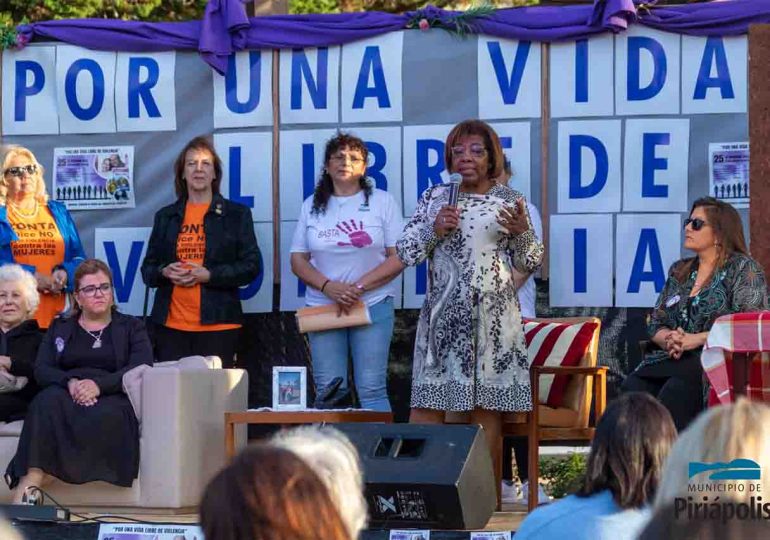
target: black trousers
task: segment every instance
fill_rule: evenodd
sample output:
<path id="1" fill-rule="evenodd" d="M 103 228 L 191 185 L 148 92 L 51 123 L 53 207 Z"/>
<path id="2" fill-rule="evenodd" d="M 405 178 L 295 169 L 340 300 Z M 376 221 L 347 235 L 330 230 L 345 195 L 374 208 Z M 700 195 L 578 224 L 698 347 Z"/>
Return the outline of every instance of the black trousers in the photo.
<path id="1" fill-rule="evenodd" d="M 528 439 L 525 437 L 503 437 L 503 454 L 502 477 L 505 480 L 513 480 L 512 453 L 515 458 L 519 479 L 523 482 L 528 479 Z"/>
<path id="2" fill-rule="evenodd" d="M 629 375 L 622 385 L 622 392 L 637 391 L 650 393 L 654 396 L 669 410 L 678 431 L 685 429 L 704 408 L 703 381 L 703 372 L 700 362 L 700 349 L 685 352 L 679 360 L 664 360 L 658 363 L 642 367 Z"/>
<path id="3" fill-rule="evenodd" d="M 165 326 L 156 325 L 154 331 L 154 345 L 157 362 L 174 361 L 191 355 L 211 356 L 215 355 L 221 358 L 223 368 L 230 368 L 234 367 L 236 351 L 240 329 L 229 330 L 197 332 L 183 331 L 169 328 Z"/>

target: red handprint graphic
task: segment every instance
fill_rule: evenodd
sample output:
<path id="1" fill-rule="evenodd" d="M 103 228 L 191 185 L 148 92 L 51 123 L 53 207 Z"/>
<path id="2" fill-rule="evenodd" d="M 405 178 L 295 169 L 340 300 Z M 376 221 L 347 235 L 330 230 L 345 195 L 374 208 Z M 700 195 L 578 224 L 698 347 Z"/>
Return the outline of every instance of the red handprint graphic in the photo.
<path id="1" fill-rule="evenodd" d="M 356 224 L 355 220 L 351 219 L 352 220 L 340 222 L 336 226 L 338 229 L 348 236 L 350 242 L 337 242 L 338 246 L 351 246 L 358 248 L 362 248 L 371 245 L 373 242 L 369 234 L 363 230 L 364 228 L 363 223 L 360 221 Z"/>

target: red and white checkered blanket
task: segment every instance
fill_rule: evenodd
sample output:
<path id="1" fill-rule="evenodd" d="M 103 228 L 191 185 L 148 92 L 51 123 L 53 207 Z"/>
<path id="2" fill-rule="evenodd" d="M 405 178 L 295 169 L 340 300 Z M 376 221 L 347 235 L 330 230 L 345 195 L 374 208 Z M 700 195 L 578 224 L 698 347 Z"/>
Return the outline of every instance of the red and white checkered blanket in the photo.
<path id="1" fill-rule="evenodd" d="M 739 313 L 719 317 L 712 326 L 701 356 L 701 363 L 712 388 L 709 400 L 710 405 L 730 403 L 733 399 L 731 382 L 732 372 L 732 353 L 756 353 L 749 369 L 749 384 L 747 392 L 751 399 L 770 402 L 770 311 L 763 312 Z"/>

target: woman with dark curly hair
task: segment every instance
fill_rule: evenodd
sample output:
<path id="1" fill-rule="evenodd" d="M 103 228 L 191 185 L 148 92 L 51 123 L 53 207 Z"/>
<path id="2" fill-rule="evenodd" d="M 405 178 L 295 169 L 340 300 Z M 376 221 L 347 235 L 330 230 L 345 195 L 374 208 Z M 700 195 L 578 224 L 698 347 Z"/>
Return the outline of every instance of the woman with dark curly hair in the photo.
<path id="1" fill-rule="evenodd" d="M 670 267 L 668 279 L 656 303 L 648 325 L 653 350 L 647 353 L 639 366 L 624 380 L 623 389 L 629 391 L 644 391 L 655 395 L 670 411 L 678 430 L 683 430 L 704 407 L 703 374 L 700 359 L 701 351 L 714 321 L 722 315 L 768 309 L 767 286 L 762 267 L 748 255 L 740 215 L 731 205 L 711 197 L 703 197 L 694 202 L 688 219 L 684 221 L 685 238 L 684 247 L 694 252 L 696 256 L 677 261 Z"/>
<path id="2" fill-rule="evenodd" d="M 336 304 L 340 311 L 347 311 L 359 299 L 368 306 L 372 321 L 371 325 L 309 333 L 314 380 L 317 391 L 324 389 L 336 378 L 342 378 L 342 388 L 347 387 L 348 351 L 352 354 L 355 385 L 362 407 L 382 411 L 391 411 L 386 388 L 388 356 L 394 321 L 393 299 L 398 293 L 393 279 L 398 273 L 375 279 L 373 271 L 396 258 L 395 245 L 402 230 L 401 210 L 393 197 L 385 191 L 375 188 L 366 177 L 368 151 L 362 139 L 349 134 L 339 133 L 327 142 L 323 170 L 313 195 L 304 202 L 291 246 L 291 270 L 307 285 L 306 304 L 310 306 Z"/>

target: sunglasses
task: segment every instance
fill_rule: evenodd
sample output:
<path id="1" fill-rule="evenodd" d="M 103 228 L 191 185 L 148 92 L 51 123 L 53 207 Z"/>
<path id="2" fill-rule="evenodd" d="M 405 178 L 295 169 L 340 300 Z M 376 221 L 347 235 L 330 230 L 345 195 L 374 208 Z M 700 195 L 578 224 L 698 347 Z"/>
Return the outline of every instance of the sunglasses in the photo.
<path id="1" fill-rule="evenodd" d="M 30 176 L 36 175 L 38 169 L 37 165 L 31 164 L 30 165 L 22 166 L 10 167 L 4 170 L 4 173 L 14 177 L 21 177 L 25 173 Z"/>
<path id="2" fill-rule="evenodd" d="M 687 218 L 684 222 L 683 229 L 690 225 L 694 231 L 700 231 L 703 227 L 709 225 L 705 221 L 699 218 Z"/>

